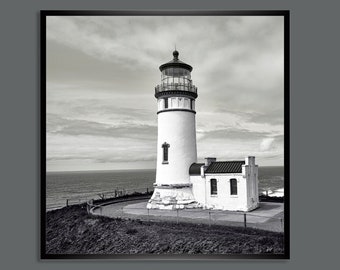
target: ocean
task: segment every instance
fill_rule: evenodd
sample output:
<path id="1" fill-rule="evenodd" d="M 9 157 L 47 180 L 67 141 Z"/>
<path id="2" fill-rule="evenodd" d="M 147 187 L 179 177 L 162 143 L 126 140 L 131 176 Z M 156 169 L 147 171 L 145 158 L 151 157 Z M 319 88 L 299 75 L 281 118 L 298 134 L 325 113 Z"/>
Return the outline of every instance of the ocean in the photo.
<path id="1" fill-rule="evenodd" d="M 155 180 L 156 170 L 149 170 L 100 171 L 59 172 L 47 172 L 46 177 L 46 207 L 48 210 L 62 207 L 66 205 L 66 199 L 71 203 L 83 202 L 92 199 L 99 199 L 98 194 L 105 192 L 112 192 L 116 190 L 124 190 L 130 193 L 134 191 L 139 192 L 145 192 L 151 189 Z M 265 194 L 267 190 L 269 196 L 283 196 L 284 190 L 284 167 L 259 167 L 259 192 Z"/>

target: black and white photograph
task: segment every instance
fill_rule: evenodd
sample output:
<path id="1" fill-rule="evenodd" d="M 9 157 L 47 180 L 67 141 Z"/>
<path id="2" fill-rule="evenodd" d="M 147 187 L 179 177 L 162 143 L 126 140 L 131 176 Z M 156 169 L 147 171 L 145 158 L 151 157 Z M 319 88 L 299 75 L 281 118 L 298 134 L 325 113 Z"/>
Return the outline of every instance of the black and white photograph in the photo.
<path id="1" fill-rule="evenodd" d="M 174 12 L 44 11 L 40 13 L 41 63 L 41 192 L 40 196 L 41 232 L 41 258 L 46 259 L 116 259 L 233 259 L 289 259 L 289 11 L 257 11 L 212 12 Z"/>

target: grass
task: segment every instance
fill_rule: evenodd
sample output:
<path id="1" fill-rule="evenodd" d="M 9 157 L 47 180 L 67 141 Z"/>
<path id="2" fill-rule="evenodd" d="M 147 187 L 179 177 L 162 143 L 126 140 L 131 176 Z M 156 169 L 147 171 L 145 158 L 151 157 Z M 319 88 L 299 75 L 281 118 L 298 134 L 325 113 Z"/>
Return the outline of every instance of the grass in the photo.
<path id="1" fill-rule="evenodd" d="M 135 220 L 128 220 L 88 215 L 84 206 L 76 205 L 52 211 L 46 213 L 46 254 L 53 254 L 173 254 L 261 254 L 265 253 L 274 254 L 282 254 L 284 250 L 284 238 L 282 233 L 271 232 L 248 228 L 220 226 L 216 225 L 211 226 L 200 224 L 175 223 L 159 222 L 151 223 Z"/>

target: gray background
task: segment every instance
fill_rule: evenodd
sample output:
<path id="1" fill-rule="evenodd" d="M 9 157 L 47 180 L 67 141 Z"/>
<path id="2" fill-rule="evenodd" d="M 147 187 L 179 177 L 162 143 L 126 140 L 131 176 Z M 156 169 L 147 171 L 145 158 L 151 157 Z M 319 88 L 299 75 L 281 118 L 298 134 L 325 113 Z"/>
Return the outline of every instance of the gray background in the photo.
<path id="1" fill-rule="evenodd" d="M 1 237 L 0 264 L 2 269 L 103 269 L 107 268 L 170 269 L 177 268 L 204 269 L 220 269 L 224 268 L 243 269 L 273 269 L 297 268 L 309 269 L 332 268 L 331 264 L 337 263 L 338 243 L 334 240 L 338 234 L 339 218 L 335 207 L 339 205 L 337 198 L 339 186 L 337 151 L 339 147 L 339 124 L 337 119 L 339 94 L 338 69 L 339 51 L 339 16 L 335 1 L 281 1 L 263 1 L 259 0 L 239 1 L 180 1 L 174 0 L 163 3 L 156 1 L 60 0 L 56 1 L 36 0 L 24 1 L 6 0 L 1 2 L 0 26 L 1 30 L 1 102 L 0 106 L 1 128 L 1 211 Z M 291 261 L 247 261 L 191 262 L 187 261 L 175 262 L 156 261 L 152 262 L 82 261 L 39 261 L 39 131 L 39 9 L 140 9 L 226 9 L 230 10 L 245 9 L 291 9 L 291 212 Z"/>

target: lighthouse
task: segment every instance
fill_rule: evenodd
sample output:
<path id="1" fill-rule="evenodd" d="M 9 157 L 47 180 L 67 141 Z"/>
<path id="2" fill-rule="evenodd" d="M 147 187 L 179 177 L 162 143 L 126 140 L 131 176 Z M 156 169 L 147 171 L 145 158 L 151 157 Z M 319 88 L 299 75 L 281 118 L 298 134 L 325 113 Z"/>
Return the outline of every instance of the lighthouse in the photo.
<path id="1" fill-rule="evenodd" d="M 150 209 L 179 209 L 197 207 L 198 203 L 195 201 L 190 180 L 189 169 L 192 164 L 197 162 L 195 106 L 195 101 L 197 97 L 197 88 L 194 86 L 191 78 L 192 66 L 179 60 L 179 53 L 176 49 L 173 53 L 173 59 L 159 67 L 161 74 L 161 83 L 155 87 L 155 97 L 157 101 L 158 134 L 157 143 L 157 157 L 156 180 L 154 184 L 154 192 L 146 207 Z"/>

